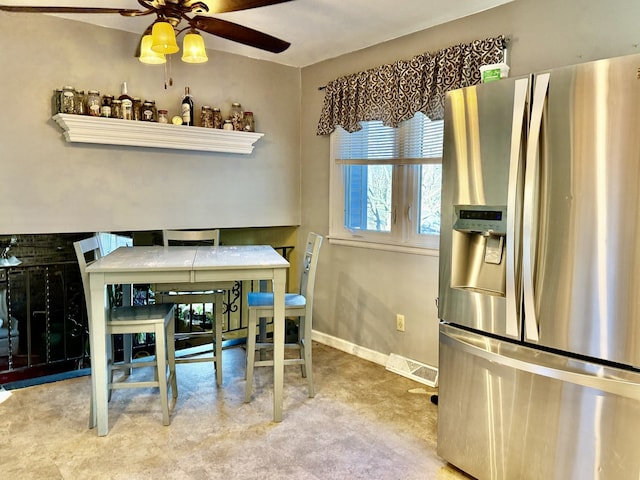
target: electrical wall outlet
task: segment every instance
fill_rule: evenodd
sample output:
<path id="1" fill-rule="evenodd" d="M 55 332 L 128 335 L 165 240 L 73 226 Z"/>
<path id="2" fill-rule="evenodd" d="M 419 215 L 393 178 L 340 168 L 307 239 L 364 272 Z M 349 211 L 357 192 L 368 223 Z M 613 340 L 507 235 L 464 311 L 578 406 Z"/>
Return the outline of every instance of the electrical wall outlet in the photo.
<path id="1" fill-rule="evenodd" d="M 400 314 L 396 314 L 396 327 L 398 331 L 404 332 L 405 330 L 405 319 L 404 315 Z"/>

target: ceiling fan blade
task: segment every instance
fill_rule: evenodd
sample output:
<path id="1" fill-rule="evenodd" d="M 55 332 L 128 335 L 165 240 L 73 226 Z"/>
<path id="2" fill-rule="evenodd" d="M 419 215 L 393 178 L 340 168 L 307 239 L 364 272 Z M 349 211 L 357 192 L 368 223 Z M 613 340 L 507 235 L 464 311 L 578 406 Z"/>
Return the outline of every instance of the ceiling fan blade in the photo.
<path id="1" fill-rule="evenodd" d="M 198 29 L 223 38 L 267 51 L 274 53 L 280 53 L 289 47 L 290 43 L 269 35 L 250 28 L 227 21 L 219 19 L 200 16 L 196 16 L 190 20 L 190 25 Z"/>
<path id="2" fill-rule="evenodd" d="M 208 14 L 224 13 L 244 10 L 273 5 L 291 1 L 293 0 L 219 0 L 215 2 L 210 2 Z"/>
<path id="3" fill-rule="evenodd" d="M 138 10 L 114 8 L 72 7 L 58 7 L 36 6 L 12 6 L 0 5 L 0 11 L 4 11 L 22 13 L 73 13 L 89 14 L 94 13 L 100 13 L 130 15 L 145 13 Z"/>

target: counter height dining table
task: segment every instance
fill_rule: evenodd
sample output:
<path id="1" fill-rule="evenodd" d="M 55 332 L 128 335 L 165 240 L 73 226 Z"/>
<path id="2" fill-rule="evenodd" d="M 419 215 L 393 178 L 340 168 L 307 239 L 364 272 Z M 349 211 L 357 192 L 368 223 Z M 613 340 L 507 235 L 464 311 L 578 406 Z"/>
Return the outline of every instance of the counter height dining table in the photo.
<path id="1" fill-rule="evenodd" d="M 284 365 L 284 304 L 286 275 L 290 263 L 270 246 L 136 246 L 132 247 L 121 247 L 96 261 L 86 269 L 89 274 L 91 315 L 90 320 L 91 373 L 94 405 L 94 411 L 97 416 L 97 432 L 100 437 L 108 434 L 108 380 L 106 318 L 108 306 L 105 286 L 115 284 L 192 283 L 253 280 L 271 280 L 274 294 L 274 325 L 273 329 L 274 351 L 274 367 L 273 420 L 279 423 L 282 419 L 282 408 Z"/>

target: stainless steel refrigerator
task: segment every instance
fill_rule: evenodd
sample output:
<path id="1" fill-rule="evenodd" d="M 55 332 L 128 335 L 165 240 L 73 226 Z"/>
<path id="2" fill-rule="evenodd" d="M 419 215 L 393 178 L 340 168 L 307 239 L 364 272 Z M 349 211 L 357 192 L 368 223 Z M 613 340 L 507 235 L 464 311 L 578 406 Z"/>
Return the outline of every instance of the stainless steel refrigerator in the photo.
<path id="1" fill-rule="evenodd" d="M 640 479 L 640 54 L 550 70 L 529 76 L 512 78 L 449 92 L 446 100 L 440 259 L 439 314 L 440 322 L 438 452 L 443 459 L 479 479 Z"/>

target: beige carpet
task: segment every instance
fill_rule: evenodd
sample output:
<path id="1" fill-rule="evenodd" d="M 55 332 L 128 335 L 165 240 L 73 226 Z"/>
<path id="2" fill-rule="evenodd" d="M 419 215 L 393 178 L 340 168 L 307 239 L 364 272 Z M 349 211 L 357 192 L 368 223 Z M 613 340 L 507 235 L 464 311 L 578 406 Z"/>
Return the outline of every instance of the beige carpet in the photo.
<path id="1" fill-rule="evenodd" d="M 308 398 L 305 379 L 301 378 L 299 366 L 286 367 L 283 423 L 272 423 L 271 371 L 267 368 L 256 369 L 254 401 L 244 404 L 244 349 L 224 350 L 223 387 L 216 389 L 212 363 L 178 365 L 179 396 L 171 411 L 171 426 L 163 427 L 157 390 L 114 390 L 109 412 L 110 433 L 105 437 L 96 437 L 96 431 L 87 429 L 90 385 L 88 376 L 16 390 L 0 405 L 0 477 L 13 480 L 52 479 L 78 480 L 95 479 L 379 479 L 384 480 L 469 478 L 436 456 L 436 425 L 437 407 L 430 403 L 431 388 L 387 371 L 382 367 L 320 344 L 314 344 L 315 398 Z"/>

